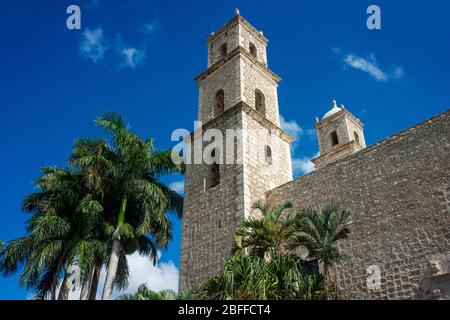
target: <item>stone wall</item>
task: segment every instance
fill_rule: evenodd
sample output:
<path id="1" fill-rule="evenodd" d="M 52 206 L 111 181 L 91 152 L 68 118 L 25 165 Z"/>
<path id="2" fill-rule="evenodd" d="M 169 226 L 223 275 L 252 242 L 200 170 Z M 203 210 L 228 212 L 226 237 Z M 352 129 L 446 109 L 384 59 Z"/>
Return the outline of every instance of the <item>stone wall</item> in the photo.
<path id="1" fill-rule="evenodd" d="M 267 66 L 267 57 L 266 52 L 267 40 L 260 37 L 256 36 L 255 35 L 256 30 L 247 23 L 241 23 L 239 27 L 239 34 L 240 32 L 239 42 L 240 46 L 244 48 L 249 52 L 250 48 L 250 43 L 254 43 L 257 53 L 257 60 L 263 64 Z"/>
<path id="2" fill-rule="evenodd" d="M 450 298 L 450 204 L 450 181 L 450 110 L 441 114 L 422 123 L 388 138 L 376 144 L 328 165 L 311 173 L 268 192 L 266 197 L 270 203 L 292 201 L 296 210 L 311 207 L 319 210 L 331 202 L 336 202 L 352 213 L 351 237 L 340 245 L 346 257 L 336 269 L 337 282 L 344 298 L 361 299 L 409 299 Z M 377 264 L 381 271 L 381 290 L 368 290 L 367 285 L 367 267 Z"/>
<path id="3" fill-rule="evenodd" d="M 218 272 L 226 259 L 231 255 L 236 227 L 243 218 L 250 215 L 250 207 L 252 203 L 265 197 L 265 192 L 288 181 L 292 181 L 292 173 L 289 142 L 293 139 L 286 133 L 245 103 L 242 102 L 228 109 L 203 126 L 203 132 L 198 131 L 191 134 L 191 140 L 212 128 L 220 130 L 224 137 L 224 143 L 228 141 L 223 152 L 223 162 L 220 166 L 220 183 L 214 187 L 208 187 L 209 166 L 205 163 L 186 165 L 180 268 L 180 289 L 195 288 L 201 285 L 205 280 Z M 272 152 L 272 164 L 266 163 L 264 147 L 270 145 Z M 239 129 L 234 132 L 238 140 L 228 139 L 227 134 L 227 129 Z M 231 152 L 237 163 L 229 163 L 225 161 Z M 210 141 L 203 141 L 202 150 L 209 150 Z M 197 152 L 192 141 L 191 143 L 193 153 Z"/>
<path id="4" fill-rule="evenodd" d="M 355 132 L 358 136 L 358 142 L 362 147 L 366 147 L 365 138 L 363 132 L 362 123 L 352 115 L 350 113 L 346 118 L 346 122 L 348 131 L 347 133 L 349 142 L 350 141 L 356 141 Z"/>
<path id="5" fill-rule="evenodd" d="M 244 195 L 245 217 L 251 216 L 251 205 L 258 200 L 264 200 L 267 191 L 292 180 L 292 173 L 290 147 L 288 141 L 280 137 L 276 134 L 276 130 L 270 130 L 265 124 L 258 120 L 258 113 L 252 109 L 247 112 L 243 113 L 243 127 L 247 129 L 244 132 L 244 141 L 243 145 L 244 153 Z M 266 146 L 270 147 L 272 154 L 272 159 L 271 164 L 267 162 L 265 151 Z"/>
<path id="6" fill-rule="evenodd" d="M 209 168 L 207 164 L 192 164 L 186 166 L 183 217 L 180 263 L 180 289 L 197 287 L 209 277 L 219 271 L 229 254 L 233 244 L 236 222 L 244 216 L 244 209 L 241 205 L 243 196 L 243 164 L 220 164 L 220 183 L 214 187 L 210 188 L 205 184 L 208 179 Z M 232 107 L 204 126 L 204 130 L 214 128 L 221 130 L 225 136 L 226 129 L 232 129 L 242 127 L 242 109 Z M 236 157 L 242 157 L 235 147 Z M 226 148 L 224 157 L 230 149 Z M 203 147 L 210 143 L 205 142 Z"/>
<path id="7" fill-rule="evenodd" d="M 205 123 L 215 117 L 214 112 L 214 107 L 216 103 L 216 94 L 220 89 L 224 89 L 224 96 L 225 110 L 229 109 L 240 101 L 241 101 L 241 89 L 240 82 L 241 78 L 240 69 L 240 64 L 241 64 L 239 55 L 236 55 L 227 61 L 221 66 L 212 72 L 206 77 L 198 82 L 199 90 L 199 96 L 198 119 Z"/>
<path id="8" fill-rule="evenodd" d="M 279 116 L 277 91 L 278 83 L 272 79 L 270 75 L 265 68 L 252 62 L 248 57 L 243 55 L 241 61 L 241 89 L 242 101 L 255 108 L 255 90 L 257 89 L 261 91 L 265 98 L 265 103 L 266 117 L 278 126 L 280 123 Z"/>
<path id="9" fill-rule="evenodd" d="M 219 32 L 215 35 L 213 39 L 208 41 L 208 68 L 222 59 L 223 57 L 221 50 L 221 46 L 226 43 L 227 45 L 227 52 L 229 52 L 236 48 L 240 45 L 239 40 L 239 26 L 234 22 L 226 27 L 226 31 Z"/>

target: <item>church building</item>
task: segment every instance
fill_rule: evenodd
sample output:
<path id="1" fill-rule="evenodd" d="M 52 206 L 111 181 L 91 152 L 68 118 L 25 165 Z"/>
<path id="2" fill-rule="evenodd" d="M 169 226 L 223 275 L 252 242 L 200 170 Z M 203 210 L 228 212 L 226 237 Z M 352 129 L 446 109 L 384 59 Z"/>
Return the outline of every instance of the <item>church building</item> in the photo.
<path id="1" fill-rule="evenodd" d="M 345 107 L 334 101 L 321 119 L 316 118 L 315 125 L 318 138 L 320 155 L 312 160 L 317 170 L 293 181 L 290 145 L 294 138 L 281 128 L 277 89 L 280 79 L 270 68 L 267 53 L 268 39 L 241 16 L 238 10 L 232 19 L 207 39 L 208 58 L 207 69 L 195 78 L 199 88 L 198 119 L 203 125 L 191 134 L 191 139 L 202 136 L 201 152 L 207 154 L 213 161 L 186 164 L 183 219 L 180 264 L 180 290 L 197 287 L 220 270 L 230 254 L 237 225 L 243 219 L 252 216 L 251 205 L 259 199 L 274 204 L 291 200 L 296 211 L 306 208 L 320 209 L 333 201 L 352 213 L 350 238 L 341 244 L 346 259 L 334 270 L 338 287 L 346 299 L 427 299 L 450 298 L 450 187 L 448 182 L 450 175 L 449 149 L 450 145 L 450 111 L 445 112 L 371 146 L 366 147 L 362 122 Z M 210 147 L 207 142 L 212 139 L 205 136 L 209 129 L 219 130 L 224 135 L 223 147 Z M 366 285 L 374 267 L 380 271 L 380 287 L 373 289 Z"/>

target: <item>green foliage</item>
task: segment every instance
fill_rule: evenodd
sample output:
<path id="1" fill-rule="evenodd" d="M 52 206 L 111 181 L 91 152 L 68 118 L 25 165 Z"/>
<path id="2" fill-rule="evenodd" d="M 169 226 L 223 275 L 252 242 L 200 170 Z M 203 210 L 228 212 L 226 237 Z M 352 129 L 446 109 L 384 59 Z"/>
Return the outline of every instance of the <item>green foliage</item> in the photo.
<path id="1" fill-rule="evenodd" d="M 122 251 L 119 256 L 119 262 L 113 285 L 117 288 L 126 288 L 129 272 L 126 255 L 137 251 L 141 254 L 149 256 L 156 263 L 158 248 L 165 247 L 170 240 L 172 228 L 166 213 L 171 212 L 180 218 L 182 211 L 182 197 L 159 182 L 158 177 L 163 174 L 182 172 L 184 168 L 171 162 L 169 150 L 156 151 L 151 139 L 144 140 L 132 133 L 121 116 L 114 114 L 107 114 L 94 121 L 111 136 L 111 144 L 105 139 L 79 139 L 75 141 L 72 153 L 69 158 L 69 168 L 42 167 L 42 174 L 35 182 L 36 192 L 25 196 L 22 205 L 22 210 L 32 215 L 27 223 L 27 233 L 25 237 L 10 241 L 0 249 L 0 273 L 7 276 L 22 269 L 20 283 L 28 288 L 36 288 L 37 298 L 46 298 L 50 292 L 53 299 L 68 266 L 77 266 L 80 270 L 84 282 L 95 268 L 109 263 L 112 241 L 114 237 L 120 238 Z"/>
<path id="2" fill-rule="evenodd" d="M 246 248 L 249 254 L 258 256 L 262 258 L 280 253 L 287 241 L 290 222 L 290 216 L 281 221 L 282 214 L 285 209 L 292 208 L 292 204 L 288 202 L 272 207 L 262 202 L 257 202 L 252 205 L 252 210 L 258 210 L 259 214 L 252 217 L 241 222 L 237 229 L 235 239 L 235 252 L 241 251 Z"/>
<path id="3" fill-rule="evenodd" d="M 292 229 L 289 248 L 294 249 L 302 247 L 307 249 L 309 258 L 316 259 L 322 264 L 324 269 L 325 285 L 326 292 L 328 293 L 329 270 L 343 258 L 342 254 L 337 244 L 339 240 L 347 239 L 350 232 L 348 225 L 351 215 L 348 211 L 340 210 L 336 203 L 326 207 L 323 211 L 319 213 L 313 210 L 309 209 L 304 210 L 298 214 L 292 224 Z"/>
<path id="4" fill-rule="evenodd" d="M 77 265 L 80 269 L 82 278 L 85 279 L 94 265 L 94 258 L 98 256 L 105 256 L 109 246 L 102 240 L 102 233 L 99 227 L 103 210 L 101 204 L 93 198 L 83 184 L 83 175 L 68 170 L 52 167 L 44 167 L 42 176 L 34 182 L 39 191 L 25 197 L 22 206 L 24 210 L 33 214 L 27 223 L 27 237 L 10 241 L 0 253 L 0 272 L 5 276 L 16 272 L 23 267 L 20 279 L 20 283 L 28 288 L 37 288 L 36 297 L 44 298 L 51 292 L 53 300 L 62 276 L 69 265 Z"/>
<path id="5" fill-rule="evenodd" d="M 330 298 L 338 298 L 337 287 L 328 280 L 329 268 L 340 260 L 342 256 L 337 245 L 338 241 L 347 238 L 350 231 L 347 226 L 350 216 L 349 212 L 340 210 L 336 205 L 331 205 L 319 213 L 309 209 L 293 215 L 281 216 L 284 210 L 293 206 L 289 203 L 285 203 L 272 207 L 262 202 L 257 202 L 252 207 L 259 210 L 261 215 L 244 220 L 239 226 L 236 233 L 234 255 L 228 259 L 219 274 L 205 282 L 201 288 L 201 297 L 208 299 L 298 299 L 306 300 Z M 305 261 L 297 253 L 286 253 L 286 249 L 297 249 L 302 248 L 308 250 L 308 257 Z M 324 265 L 324 275 L 318 273 L 309 264 L 315 260 Z"/>
<path id="6" fill-rule="evenodd" d="M 274 255 L 271 260 L 267 261 L 257 256 L 248 256 L 239 254 L 232 257 L 226 262 L 222 271 L 216 276 L 210 279 L 202 286 L 201 291 L 203 297 L 210 299 L 218 299 L 222 300 L 235 299 L 277 300 L 300 299 L 305 300 L 321 298 L 323 294 L 322 285 L 322 278 L 319 274 L 314 274 L 307 266 L 303 265 L 297 255 L 294 254 Z"/>
<path id="7" fill-rule="evenodd" d="M 194 299 L 194 295 L 193 291 L 187 291 L 181 292 L 177 294 L 175 291 L 168 289 L 169 290 L 164 290 L 157 292 L 150 290 L 146 284 L 141 284 L 137 290 L 134 294 L 125 294 L 120 296 L 117 300 L 190 300 Z"/>
<path id="8" fill-rule="evenodd" d="M 338 240 L 346 239 L 349 235 L 350 231 L 347 225 L 350 219 L 350 213 L 339 209 L 338 205 L 330 205 L 320 213 L 310 209 L 303 210 L 296 218 L 292 225 L 292 234 L 289 247 L 292 249 L 302 246 L 309 250 L 309 256 L 313 258 L 319 259 L 320 262 L 329 263 L 337 262 L 341 259 L 341 255 L 337 245 Z"/>

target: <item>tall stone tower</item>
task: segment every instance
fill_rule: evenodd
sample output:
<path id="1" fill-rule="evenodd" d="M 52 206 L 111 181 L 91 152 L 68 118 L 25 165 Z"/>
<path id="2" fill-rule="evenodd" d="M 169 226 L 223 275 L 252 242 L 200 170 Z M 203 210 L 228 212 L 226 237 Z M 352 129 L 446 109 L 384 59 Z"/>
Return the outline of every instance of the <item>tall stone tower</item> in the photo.
<path id="1" fill-rule="evenodd" d="M 180 265 L 180 289 L 199 287 L 206 279 L 220 270 L 232 250 L 236 226 L 242 219 L 251 215 L 251 204 L 257 200 L 264 199 L 266 191 L 292 180 L 290 149 L 289 143 L 294 139 L 280 128 L 277 92 L 277 88 L 280 78 L 268 68 L 266 49 L 268 42 L 261 31 L 256 30 L 236 11 L 236 15 L 221 28 L 207 38 L 208 54 L 207 69 L 196 78 L 199 88 L 198 119 L 203 125 L 190 135 L 191 147 L 198 139 L 203 138 L 198 151 L 194 145 L 192 153 L 203 152 L 203 159 L 208 158 L 214 159 L 186 165 L 184 204 Z M 211 141 L 219 143 L 221 139 L 210 137 L 214 130 L 208 129 L 216 129 L 223 134 L 223 148 L 215 146 L 211 148 Z M 191 160 L 197 157 L 189 155 Z"/>
<path id="2" fill-rule="evenodd" d="M 315 125 L 319 142 L 320 156 L 312 160 L 317 169 L 325 166 L 330 163 L 356 152 L 366 147 L 363 131 L 363 123 L 352 114 L 343 107 L 345 106 L 338 107 L 336 102 L 334 99 L 332 109 L 327 112 L 320 122 L 317 118 Z"/>

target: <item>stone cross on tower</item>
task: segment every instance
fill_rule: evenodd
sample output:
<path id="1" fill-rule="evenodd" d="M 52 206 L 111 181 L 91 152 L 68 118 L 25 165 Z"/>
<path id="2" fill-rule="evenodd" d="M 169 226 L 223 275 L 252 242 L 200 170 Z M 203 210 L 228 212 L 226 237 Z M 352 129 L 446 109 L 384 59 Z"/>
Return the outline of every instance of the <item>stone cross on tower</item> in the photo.
<path id="1" fill-rule="evenodd" d="M 224 134 L 224 149 L 208 147 L 209 141 L 202 144 L 203 152 L 214 157 L 213 163 L 190 164 L 186 165 L 184 204 L 180 265 L 180 289 L 193 288 L 197 287 L 221 269 L 232 248 L 236 227 L 242 219 L 251 215 L 251 206 L 253 202 L 264 198 L 267 191 L 292 180 L 292 170 L 289 144 L 294 139 L 280 128 L 280 118 L 278 108 L 277 88 L 280 78 L 268 68 L 266 49 L 268 42 L 264 35 L 252 26 L 236 10 L 236 15 L 218 31 L 211 34 L 207 40 L 208 52 L 207 70 L 196 77 L 199 91 L 198 120 L 202 122 L 202 128 L 191 135 L 191 139 L 203 135 L 205 141 L 208 129 L 216 129 Z M 232 163 L 227 162 L 230 156 L 236 161 Z"/>

